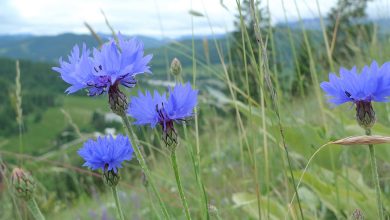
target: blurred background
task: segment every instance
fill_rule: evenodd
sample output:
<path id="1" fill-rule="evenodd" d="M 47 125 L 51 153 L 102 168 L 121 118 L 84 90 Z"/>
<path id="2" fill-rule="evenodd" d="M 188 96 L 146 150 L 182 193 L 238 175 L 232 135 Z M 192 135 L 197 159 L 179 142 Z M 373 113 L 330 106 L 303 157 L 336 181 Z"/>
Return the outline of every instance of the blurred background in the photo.
<path id="1" fill-rule="evenodd" d="M 155 89 L 162 91 L 174 84 L 175 78 L 170 72 L 170 63 L 176 56 L 183 66 L 182 77 L 200 90 L 199 104 L 195 120 L 187 125 L 188 134 L 179 127 L 180 145 L 178 151 L 183 183 L 193 219 L 295 219 L 300 219 L 297 200 L 291 201 L 294 193 L 283 143 L 288 147 L 291 158 L 293 173 L 297 182 L 313 153 L 328 142 L 348 136 L 365 134 L 355 122 L 353 105 L 331 108 L 319 87 L 320 82 L 328 79 L 328 72 L 337 72 L 341 66 L 349 69 L 355 66 L 361 68 L 375 60 L 381 65 L 390 58 L 390 2 L 386 0 L 263 0 L 259 1 L 243 0 L 145 0 L 141 1 L 69 0 L 1 0 L 0 8 L 0 219 L 32 219 L 25 204 L 13 195 L 9 185 L 10 172 L 14 167 L 21 166 L 32 173 L 38 184 L 37 201 L 47 219 L 115 219 L 114 202 L 97 172 L 91 172 L 83 167 L 77 151 L 85 140 L 105 134 L 116 134 L 124 132 L 120 119 L 108 109 L 107 96 L 89 98 L 84 90 L 72 95 L 63 94 L 68 85 L 50 68 L 57 66 L 60 57 L 66 58 L 75 44 L 86 43 L 88 48 L 97 47 L 120 32 L 128 38 L 136 37 L 145 43 L 145 54 L 153 54 L 151 65 L 153 75 L 142 75 L 136 88 L 126 92 L 130 95 L 136 94 L 138 90 Z M 314 158 L 298 189 L 304 214 L 307 219 L 362 219 L 376 219 L 375 193 L 371 179 L 367 147 L 331 146 L 324 147 Z M 163 197 L 174 219 L 185 219 L 167 154 L 159 131 L 141 127 L 137 132 L 143 144 L 144 151 Z M 125 166 L 119 192 L 128 219 L 160 219 L 156 201 L 143 184 L 142 174 L 135 159 Z M 390 211 L 390 151 L 386 145 L 377 146 L 379 173 L 386 211 Z M 379 119 L 372 132 L 388 136 L 390 123 L 389 104 L 374 105 Z M 207 194 L 208 208 L 202 208 L 203 194 Z M 193 171 L 199 168 L 200 184 Z"/>

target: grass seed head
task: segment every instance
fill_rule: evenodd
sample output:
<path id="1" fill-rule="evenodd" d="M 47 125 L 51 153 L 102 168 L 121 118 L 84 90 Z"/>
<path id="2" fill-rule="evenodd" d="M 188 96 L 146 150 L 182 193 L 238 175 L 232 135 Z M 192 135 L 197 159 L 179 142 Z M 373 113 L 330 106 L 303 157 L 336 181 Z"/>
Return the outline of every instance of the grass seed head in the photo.
<path id="1" fill-rule="evenodd" d="M 333 144 L 344 145 L 360 145 L 375 144 L 379 144 L 390 143 L 390 137 L 376 135 L 370 136 L 365 135 L 363 136 L 356 136 L 348 137 L 332 142 Z"/>

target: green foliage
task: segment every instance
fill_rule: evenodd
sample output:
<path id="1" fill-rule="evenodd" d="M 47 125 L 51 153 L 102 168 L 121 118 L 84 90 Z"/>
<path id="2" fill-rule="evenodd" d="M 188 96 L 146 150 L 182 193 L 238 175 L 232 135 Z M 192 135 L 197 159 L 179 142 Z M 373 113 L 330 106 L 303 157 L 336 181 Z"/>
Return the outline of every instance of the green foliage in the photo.
<path id="1" fill-rule="evenodd" d="M 233 194 L 232 198 L 234 202 L 237 206 L 241 208 L 241 207 L 252 217 L 258 219 L 259 217 L 257 212 L 256 197 L 254 194 L 246 193 L 235 193 L 237 194 Z M 262 209 L 262 213 L 266 213 L 267 211 L 267 206 L 269 206 L 270 211 L 267 218 L 272 220 L 283 219 L 285 215 L 285 211 L 279 202 L 272 200 L 274 199 L 269 199 L 268 200 L 266 196 L 262 198 L 262 204 L 264 204 L 264 207 Z M 262 218 L 266 217 L 266 215 L 263 215 Z"/>
<path id="2" fill-rule="evenodd" d="M 314 167 L 315 173 L 306 173 L 303 177 L 302 182 L 310 188 L 318 197 L 327 210 L 318 213 L 320 219 L 322 219 L 326 216 L 330 216 L 330 213 L 333 213 L 337 219 L 349 218 L 355 210 L 360 210 L 363 212 L 366 219 L 377 219 L 377 213 L 375 195 L 375 191 L 369 187 L 367 185 L 363 180 L 363 177 L 359 171 L 352 169 L 346 169 L 344 172 L 345 176 L 341 177 L 334 177 L 335 174 L 328 170 Z M 387 208 L 390 204 L 387 198 L 383 198 L 383 203 Z M 301 176 L 303 172 L 296 172 L 297 176 Z M 338 189 L 336 189 L 335 182 L 333 181 L 337 181 Z M 319 207 L 313 207 L 315 212 Z M 320 206 L 320 203 L 316 204 Z"/>
<path id="3" fill-rule="evenodd" d="M 299 43 L 297 58 L 298 65 L 294 66 L 294 70 L 296 75 L 293 78 L 291 91 L 293 95 L 302 95 L 307 93 L 309 89 L 312 84 L 311 78 L 310 61 L 308 54 L 308 50 L 306 45 L 303 40 Z M 312 40 L 312 38 L 310 34 L 308 34 L 309 44 L 313 45 L 311 38 Z"/>
<path id="4" fill-rule="evenodd" d="M 363 47 L 367 50 L 371 41 L 373 38 L 373 34 L 374 26 L 372 22 L 367 20 L 367 16 L 366 11 L 367 3 L 372 0 L 338 0 L 337 5 L 331 9 L 328 15 L 328 38 L 332 41 L 333 58 L 337 63 L 346 62 L 353 62 L 355 56 L 361 53 Z M 359 45 L 360 51 L 356 51 L 355 45 Z"/>
<path id="5" fill-rule="evenodd" d="M 116 121 L 112 120 L 111 121 L 107 121 L 105 117 L 105 114 L 100 111 L 97 111 L 95 110 L 92 115 L 91 122 L 92 125 L 95 131 L 104 132 L 105 128 L 114 128 L 117 130 L 118 130 L 123 127 L 122 126 L 121 122 Z"/>
<path id="6" fill-rule="evenodd" d="M 51 65 L 46 63 L 37 63 L 29 61 L 20 61 L 22 92 L 22 104 L 23 114 L 27 116 L 35 114 L 38 115 L 47 108 L 60 105 L 60 100 L 57 95 L 63 93 L 65 87 L 63 83 L 54 72 L 51 71 Z M 0 128 L 0 136 L 7 136 L 18 132 L 18 126 L 16 122 L 15 91 L 14 80 L 15 82 L 15 61 L 8 59 L 0 58 L 0 121 L 2 125 Z M 25 128 L 28 128 L 28 124 L 25 120 Z"/>
<path id="7" fill-rule="evenodd" d="M 232 79 L 241 87 L 249 90 L 249 95 L 257 99 L 260 95 L 258 87 L 260 84 L 260 80 L 258 76 L 258 71 L 255 64 L 258 60 L 262 52 L 258 45 L 259 41 L 267 42 L 267 52 L 271 55 L 271 43 L 269 42 L 270 20 L 268 12 L 266 9 L 260 6 L 260 1 L 256 1 L 252 6 L 250 0 L 242 0 L 240 6 L 240 10 L 238 14 L 236 14 L 236 19 L 234 23 L 236 30 L 232 33 L 231 40 L 232 45 L 229 52 L 231 57 L 229 66 Z M 257 35 L 254 29 L 259 27 L 261 36 Z M 270 61 L 270 65 L 273 65 L 272 61 Z M 242 96 L 238 98 L 244 100 Z M 257 21 L 260 26 L 257 27 Z M 244 47 L 245 49 L 245 55 L 244 52 Z"/>

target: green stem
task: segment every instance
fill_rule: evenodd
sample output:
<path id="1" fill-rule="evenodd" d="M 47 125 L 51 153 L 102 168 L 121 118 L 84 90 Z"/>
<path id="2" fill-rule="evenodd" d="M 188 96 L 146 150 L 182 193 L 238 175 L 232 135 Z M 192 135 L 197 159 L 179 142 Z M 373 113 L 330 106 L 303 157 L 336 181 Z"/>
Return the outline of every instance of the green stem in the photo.
<path id="1" fill-rule="evenodd" d="M 303 210 L 302 209 L 299 195 L 298 190 L 298 185 L 296 185 L 291 163 L 289 154 L 288 150 L 286 146 L 284 146 L 284 151 L 285 149 L 286 156 L 288 163 L 290 173 L 292 180 L 292 182 L 297 199 L 299 209 L 301 217 L 302 220 L 304 220 L 305 219 L 303 214 Z M 283 139 L 284 141 L 284 137 L 283 135 Z"/>
<path id="2" fill-rule="evenodd" d="M 198 163 L 201 161 L 196 161 L 193 146 L 189 146 L 188 148 L 192 163 L 197 183 L 201 196 L 202 200 L 200 201 L 201 207 L 202 205 L 204 216 L 206 217 L 203 219 L 210 220 L 208 200 L 206 191 L 203 183 L 202 180 L 200 172 L 200 167 L 199 169 L 200 164 Z M 185 124 L 184 125 L 184 130 L 185 140 L 188 140 L 187 128 Z"/>
<path id="3" fill-rule="evenodd" d="M 117 209 L 119 215 L 121 220 L 124 220 L 124 217 L 120 202 L 118 196 L 118 194 L 116 186 L 113 186 L 112 189 L 112 193 L 115 200 L 115 202 Z"/>
<path id="4" fill-rule="evenodd" d="M 127 135 L 132 139 L 134 152 L 139 163 L 141 167 L 149 182 L 153 192 L 157 198 L 165 219 L 170 219 L 170 217 L 161 197 L 156 187 L 155 186 L 151 173 L 139 148 L 138 149 L 139 143 L 137 137 L 134 132 L 128 119 L 126 115 L 121 115 L 122 120 L 126 128 Z"/>
<path id="5" fill-rule="evenodd" d="M 377 168 L 377 164 L 375 154 L 375 150 L 373 145 L 371 144 L 369 144 L 369 150 L 370 154 L 371 166 L 372 177 L 375 185 L 376 195 L 377 204 L 378 210 L 378 214 L 380 218 L 380 220 L 384 220 L 384 216 L 381 199 L 381 193 L 379 181 L 379 177 Z M 367 129 L 366 131 L 366 135 L 370 136 L 371 134 L 371 129 Z"/>
<path id="6" fill-rule="evenodd" d="M 35 220 L 45 220 L 45 218 L 41 212 L 34 198 L 33 198 L 29 200 L 28 199 L 27 204 L 29 209 Z"/>
<path id="7" fill-rule="evenodd" d="M 185 198 L 184 192 L 183 189 L 180 178 L 176 155 L 176 149 L 172 149 L 171 153 L 171 157 L 172 165 L 174 172 L 177 185 L 181 199 L 185 212 L 185 213 L 187 220 L 191 220 L 191 218 L 187 202 Z"/>

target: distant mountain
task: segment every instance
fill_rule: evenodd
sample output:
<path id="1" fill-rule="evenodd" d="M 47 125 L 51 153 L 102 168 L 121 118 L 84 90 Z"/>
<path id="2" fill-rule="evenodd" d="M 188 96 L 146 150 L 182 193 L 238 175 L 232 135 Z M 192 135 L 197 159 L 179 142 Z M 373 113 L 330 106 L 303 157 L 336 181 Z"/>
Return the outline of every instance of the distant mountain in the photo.
<path id="1" fill-rule="evenodd" d="M 82 35 L 66 33 L 61 35 L 53 36 L 14 35 L 0 35 L 0 57 L 52 63 L 58 63 L 59 56 L 66 58 L 75 44 L 79 44 L 86 43 L 89 48 L 99 46 L 95 38 L 89 35 Z M 142 36 L 134 36 L 143 41 L 146 54 L 153 54 L 154 58 L 152 60 L 151 65 L 154 71 L 161 72 L 164 76 L 171 60 L 176 56 L 181 60 L 183 67 L 192 66 L 192 40 L 189 36 L 185 36 L 179 39 L 174 40 L 164 39 L 165 40 Z M 198 35 L 194 37 L 195 49 L 195 53 L 199 62 L 214 64 L 219 62 L 219 57 L 212 36 L 200 36 Z M 216 35 L 215 37 L 221 45 L 223 51 L 227 52 L 226 41 L 228 35 Z M 110 35 L 97 33 L 104 40 L 110 39 Z M 205 61 L 205 52 L 209 53 L 209 60 Z M 204 47 L 205 40 L 209 41 L 207 48 Z"/>
<path id="2" fill-rule="evenodd" d="M 61 35 L 51 36 L 16 35 L 0 35 L 0 57 L 5 57 L 17 59 L 24 59 L 36 61 L 40 61 L 53 62 L 57 61 L 59 57 L 63 57 L 67 56 L 74 45 L 85 43 L 90 47 L 95 47 L 99 45 L 95 38 L 90 35 L 81 35 L 69 33 L 59 34 Z M 135 36 L 144 42 L 146 50 L 147 49 L 159 47 L 166 44 L 166 41 L 144 36 Z M 108 35 L 101 35 L 106 40 Z"/>
<path id="3" fill-rule="evenodd" d="M 367 23 L 371 22 L 377 25 L 381 33 L 386 33 L 390 32 L 390 19 L 388 18 L 385 18 L 381 19 L 369 19 L 359 20 L 355 22 L 362 23 Z M 313 18 L 309 19 L 302 19 L 303 24 L 305 28 L 305 29 L 312 30 L 321 30 L 320 18 Z M 301 29 L 301 21 L 297 20 L 298 21 L 291 21 L 287 23 L 282 22 L 276 24 L 276 27 L 279 27 L 283 28 L 288 27 L 292 29 Z M 324 20 L 325 25 L 327 25 L 329 20 L 325 19 Z"/>
<path id="4" fill-rule="evenodd" d="M 320 21 L 320 19 L 318 18 L 314 18 L 310 19 L 302 19 L 303 24 L 305 28 L 305 29 L 314 30 L 321 30 Z M 288 27 L 292 29 L 300 29 L 301 27 L 301 21 L 297 20 L 298 21 L 291 21 L 287 23 L 282 22 L 275 25 L 278 27 L 282 27 L 280 28 Z"/>
<path id="5" fill-rule="evenodd" d="M 390 33 L 390 20 L 389 18 L 386 18 L 382 19 L 378 19 L 374 20 L 374 22 L 378 27 L 380 32 L 383 33 Z"/>
<path id="6" fill-rule="evenodd" d="M 226 36 L 226 34 L 216 34 L 212 35 L 184 35 L 177 38 L 175 40 L 179 41 L 188 40 L 192 40 L 194 38 L 196 40 L 201 40 L 205 39 L 209 40 L 213 40 L 214 38 L 217 39 L 225 38 Z"/>

